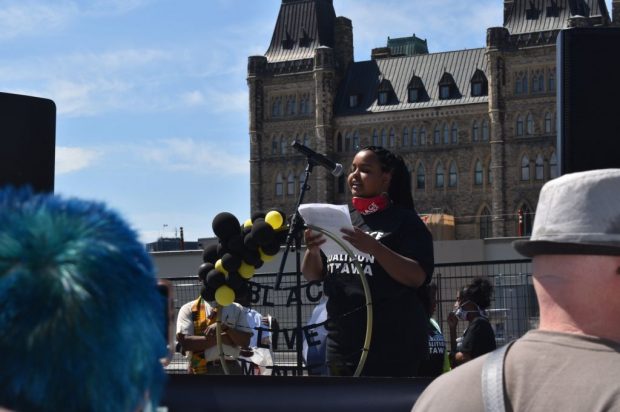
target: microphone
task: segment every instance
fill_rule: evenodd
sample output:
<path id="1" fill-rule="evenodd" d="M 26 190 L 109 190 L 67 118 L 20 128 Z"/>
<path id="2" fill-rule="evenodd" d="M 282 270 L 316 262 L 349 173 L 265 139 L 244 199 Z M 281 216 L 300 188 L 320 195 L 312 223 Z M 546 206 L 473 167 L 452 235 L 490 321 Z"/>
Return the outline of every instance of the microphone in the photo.
<path id="1" fill-rule="evenodd" d="M 343 174 L 343 167 L 341 163 L 336 163 L 329 159 L 324 155 L 317 153 L 311 149 L 295 140 L 292 144 L 292 147 L 298 151 L 303 154 L 311 161 L 316 164 L 324 167 L 330 171 L 332 175 L 337 177 Z"/>

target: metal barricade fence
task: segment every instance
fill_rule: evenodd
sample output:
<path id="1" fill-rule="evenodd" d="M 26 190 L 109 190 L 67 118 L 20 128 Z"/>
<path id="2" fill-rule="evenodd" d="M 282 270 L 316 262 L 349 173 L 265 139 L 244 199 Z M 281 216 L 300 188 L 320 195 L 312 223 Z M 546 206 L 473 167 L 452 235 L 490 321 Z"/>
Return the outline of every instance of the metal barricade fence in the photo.
<path id="1" fill-rule="evenodd" d="M 495 287 L 489 312 L 490 320 L 495 330 L 498 346 L 522 335 L 528 330 L 536 327 L 538 320 L 538 307 L 532 284 L 530 260 L 512 260 L 508 261 L 474 262 L 436 265 L 432 281 L 437 284 L 437 307 L 434 317 L 440 324 L 447 340 L 448 338 L 447 314 L 452 310 L 457 291 L 476 277 L 487 277 Z M 280 329 L 272 331 L 272 340 L 274 359 L 274 374 L 288 375 L 304 373 L 303 366 L 298 361 L 298 338 L 304 339 L 303 328 L 310 317 L 313 310 L 323 296 L 323 290 L 320 282 L 301 282 L 301 288 L 296 287 L 297 277 L 296 273 L 284 273 L 279 290 L 274 289 L 276 273 L 255 274 L 251 281 L 252 307 L 264 316 L 270 315 L 277 320 Z M 173 285 L 176 311 L 184 304 L 198 298 L 201 286 L 196 277 L 168 278 Z M 168 373 L 187 373 L 187 359 L 177 352 L 167 369 Z M 465 325 L 460 322 L 456 332 L 461 335 Z M 297 310 L 301 310 L 301 324 L 299 324 Z"/>

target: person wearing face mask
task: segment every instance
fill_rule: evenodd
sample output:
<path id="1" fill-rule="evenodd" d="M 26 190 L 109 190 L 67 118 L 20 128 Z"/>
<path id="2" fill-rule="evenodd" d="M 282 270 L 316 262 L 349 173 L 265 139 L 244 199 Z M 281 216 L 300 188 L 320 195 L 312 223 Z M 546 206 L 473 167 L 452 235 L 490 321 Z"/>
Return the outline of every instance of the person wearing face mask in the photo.
<path id="1" fill-rule="evenodd" d="M 455 311 L 450 313 L 447 320 L 449 328 L 451 346 L 450 361 L 452 368 L 462 364 L 470 360 L 496 349 L 495 334 L 490 324 L 485 310 L 490 306 L 492 286 L 487 279 L 477 278 L 460 290 L 455 303 Z M 457 345 L 456 328 L 459 320 L 470 322 L 458 344 Z"/>
<path id="2" fill-rule="evenodd" d="M 354 157 L 348 177 L 348 183 L 352 196 L 351 218 L 354 228 L 353 232 L 343 228 L 344 238 L 360 251 L 369 254 L 370 258 L 357 256 L 369 285 L 372 297 L 373 322 L 372 337 L 367 359 L 362 372 L 363 376 L 416 376 L 421 361 L 428 356 L 427 315 L 417 295 L 417 288 L 430 282 L 434 266 L 432 236 L 414 209 L 409 173 L 402 158 L 381 147 L 370 146 L 360 150 Z M 304 235 L 307 248 L 302 265 L 302 272 L 307 280 L 324 281 L 324 291 L 329 298 L 326 305 L 328 318 L 326 362 L 331 376 L 351 376 L 357 367 L 363 347 L 366 325 L 366 301 L 357 268 L 346 255 L 325 256 L 320 249 L 325 240 L 324 236 L 307 230 Z"/>
<path id="3" fill-rule="evenodd" d="M 205 281 L 206 271 L 201 270 L 197 275 L 203 284 L 200 295 L 197 299 L 186 303 L 179 310 L 177 321 L 177 339 L 184 353 L 186 350 L 189 361 L 188 369 L 190 374 L 200 374 L 219 375 L 224 374 L 217 346 L 216 331 L 217 304 L 215 300 L 214 291 L 209 288 Z M 252 332 L 242 306 L 234 302 L 227 306 L 219 308 L 222 312 L 221 325 L 223 348 L 226 358 L 229 374 L 242 375 L 242 369 L 237 361 L 241 348 L 248 347 L 252 336 Z"/>

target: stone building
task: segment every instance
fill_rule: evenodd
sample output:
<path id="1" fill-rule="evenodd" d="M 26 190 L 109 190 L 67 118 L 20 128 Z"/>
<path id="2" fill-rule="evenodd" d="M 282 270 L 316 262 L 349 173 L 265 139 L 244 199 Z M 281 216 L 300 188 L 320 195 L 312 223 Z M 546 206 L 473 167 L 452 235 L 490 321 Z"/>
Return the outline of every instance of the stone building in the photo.
<path id="1" fill-rule="evenodd" d="M 427 42 L 416 37 L 389 39 L 386 47 L 373 49 L 370 61 L 354 62 L 352 22 L 344 17 L 337 17 L 332 0 L 283 0 L 266 55 L 248 57 L 248 82 L 250 94 L 251 204 L 252 211 L 278 207 L 292 214 L 303 181 L 306 159 L 289 146 L 296 140 L 348 167 L 357 148 L 372 144 L 385 146 L 401 154 L 409 166 L 416 209 L 420 213 L 442 212 L 455 216 L 456 239 L 515 236 L 529 232 L 540 189 L 543 183 L 559 175 L 556 148 L 556 39 L 560 29 L 575 26 L 604 26 L 620 24 L 620 0 L 613 0 L 612 20 L 603 0 L 504 0 L 503 26 L 487 28 L 487 47 L 428 54 Z M 316 167 L 310 177 L 311 190 L 306 193 L 305 202 L 345 203 L 350 199 L 344 175 L 336 179 L 324 168 Z"/>

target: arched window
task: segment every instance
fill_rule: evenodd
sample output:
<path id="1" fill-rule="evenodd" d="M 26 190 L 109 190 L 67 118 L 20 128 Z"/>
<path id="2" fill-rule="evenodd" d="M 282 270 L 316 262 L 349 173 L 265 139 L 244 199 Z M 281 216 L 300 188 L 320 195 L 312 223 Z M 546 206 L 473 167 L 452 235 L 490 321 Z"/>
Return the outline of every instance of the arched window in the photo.
<path id="1" fill-rule="evenodd" d="M 343 141 L 342 134 L 339 132 L 337 135 L 337 152 L 342 152 L 343 148 Z"/>
<path id="2" fill-rule="evenodd" d="M 346 180 L 345 174 L 343 174 L 339 176 L 337 182 L 337 186 L 338 194 L 345 194 Z"/>
<path id="3" fill-rule="evenodd" d="M 360 140 L 358 131 L 356 129 L 353 134 L 353 151 L 356 151 L 360 149 Z"/>
<path id="4" fill-rule="evenodd" d="M 295 194 L 295 185 L 296 187 L 295 181 L 295 177 L 292 171 L 291 173 L 289 173 L 287 180 L 287 195 L 291 196 Z"/>
<path id="5" fill-rule="evenodd" d="M 451 143 L 454 144 L 458 144 L 458 126 L 456 122 L 454 122 L 452 123 L 451 132 Z"/>
<path id="6" fill-rule="evenodd" d="M 350 152 L 352 149 L 352 137 L 350 132 L 346 132 L 345 135 L 344 142 L 344 146 L 343 148 L 344 152 Z"/>
<path id="7" fill-rule="evenodd" d="M 484 141 L 488 141 L 489 139 L 489 123 L 487 119 L 484 119 L 482 122 L 482 140 Z"/>
<path id="8" fill-rule="evenodd" d="M 299 176 L 299 187 L 300 193 L 303 189 L 303 185 L 305 177 L 305 171 L 302 171 L 300 175 Z"/>
<path id="9" fill-rule="evenodd" d="M 443 144 L 448 145 L 450 142 L 450 129 L 448 124 L 446 123 L 444 123 L 443 128 Z"/>
<path id="10" fill-rule="evenodd" d="M 544 163 L 542 155 L 539 154 L 536 158 L 535 163 L 535 179 L 538 180 L 543 180 L 544 178 Z"/>
<path id="11" fill-rule="evenodd" d="M 420 163 L 417 169 L 416 178 L 416 188 L 419 189 L 425 189 L 425 171 L 424 167 L 422 163 Z"/>
<path id="12" fill-rule="evenodd" d="M 288 96 L 288 97 L 286 101 L 286 114 L 289 115 L 295 115 L 296 109 L 296 96 Z"/>
<path id="13" fill-rule="evenodd" d="M 530 113 L 529 112 L 526 118 L 526 123 L 527 127 L 526 130 L 528 135 L 533 135 L 534 133 L 534 122 L 533 115 Z"/>
<path id="14" fill-rule="evenodd" d="M 283 135 L 280 139 L 280 154 L 284 155 L 285 153 L 286 155 L 287 148 L 287 144 L 288 144 L 287 140 Z"/>
<path id="15" fill-rule="evenodd" d="M 417 128 L 413 127 L 412 126 L 411 133 L 411 142 L 413 146 L 417 146 L 419 142 L 418 141 L 418 133 Z"/>
<path id="16" fill-rule="evenodd" d="M 472 126 L 472 141 L 476 142 L 477 141 L 479 140 L 479 128 L 477 120 L 474 120 Z"/>
<path id="17" fill-rule="evenodd" d="M 449 187 L 456 187 L 458 182 L 458 178 L 456 162 L 452 161 L 450 164 L 449 169 Z"/>
<path id="18" fill-rule="evenodd" d="M 483 183 L 483 170 L 482 163 L 478 159 L 475 164 L 474 175 L 474 184 L 477 185 L 482 185 Z"/>
<path id="19" fill-rule="evenodd" d="M 402 131 L 402 146 L 405 147 L 409 146 L 410 142 L 409 141 L 409 131 L 408 127 L 404 127 Z"/>
<path id="20" fill-rule="evenodd" d="M 480 221 L 480 238 L 483 239 L 487 238 L 492 237 L 492 216 L 490 210 L 485 206 L 481 212 L 479 219 Z"/>
<path id="21" fill-rule="evenodd" d="M 376 129 L 373 130 L 372 139 L 372 145 L 374 146 L 378 146 L 379 144 L 378 137 L 378 133 Z"/>
<path id="22" fill-rule="evenodd" d="M 394 128 L 390 128 L 389 135 L 389 142 L 388 140 L 389 146 L 390 148 L 394 147 L 395 143 L 395 133 Z"/>
<path id="23" fill-rule="evenodd" d="M 439 145 L 441 142 L 441 133 L 440 129 L 438 125 L 436 125 L 434 130 L 433 137 L 433 142 L 435 145 Z"/>
<path id="24" fill-rule="evenodd" d="M 521 180 L 524 181 L 529 181 L 530 179 L 530 163 L 529 158 L 526 154 L 522 157 L 521 164 Z"/>
<path id="25" fill-rule="evenodd" d="M 554 92 L 556 89 L 555 70 L 555 69 L 551 70 L 550 70 L 548 74 L 548 91 L 550 92 Z"/>
<path id="26" fill-rule="evenodd" d="M 444 170 L 443 165 L 440 161 L 436 167 L 435 174 L 435 187 L 438 188 L 443 188 L 444 186 Z"/>
<path id="27" fill-rule="evenodd" d="M 281 173 L 278 173 L 276 177 L 275 186 L 275 195 L 278 196 L 283 196 L 283 179 Z"/>
<path id="28" fill-rule="evenodd" d="M 518 236 L 527 236 L 531 235 L 533 219 L 534 219 L 534 214 L 532 213 L 527 205 L 523 205 L 518 211 Z"/>
<path id="29" fill-rule="evenodd" d="M 422 127 L 420 130 L 420 145 L 424 146 L 425 145 L 427 144 L 426 135 L 426 131 L 425 127 Z"/>
<path id="30" fill-rule="evenodd" d="M 545 114 L 544 123 L 544 130 L 546 134 L 548 134 L 552 133 L 553 130 L 552 115 L 550 112 L 546 112 Z"/>
<path id="31" fill-rule="evenodd" d="M 279 145 L 277 137 L 274 136 L 272 139 L 272 148 L 271 153 L 274 154 L 274 155 L 278 153 L 278 149 Z"/>
<path id="32" fill-rule="evenodd" d="M 273 100 L 272 107 L 272 117 L 280 117 L 282 114 L 282 97 L 278 97 Z"/>
<path id="33" fill-rule="evenodd" d="M 553 179 L 559 177 L 558 168 L 556 153 L 554 152 L 553 152 L 550 157 L 549 164 L 549 175 L 550 179 Z"/>
<path id="34" fill-rule="evenodd" d="M 521 115 L 519 115 L 517 116 L 516 125 L 516 135 L 519 136 L 523 136 L 524 134 L 524 123 L 523 119 Z"/>
<path id="35" fill-rule="evenodd" d="M 387 131 L 384 129 L 382 129 L 381 132 L 381 146 L 383 147 L 387 147 Z"/>

